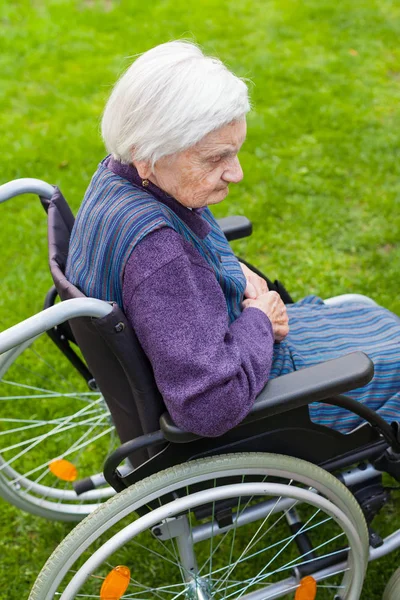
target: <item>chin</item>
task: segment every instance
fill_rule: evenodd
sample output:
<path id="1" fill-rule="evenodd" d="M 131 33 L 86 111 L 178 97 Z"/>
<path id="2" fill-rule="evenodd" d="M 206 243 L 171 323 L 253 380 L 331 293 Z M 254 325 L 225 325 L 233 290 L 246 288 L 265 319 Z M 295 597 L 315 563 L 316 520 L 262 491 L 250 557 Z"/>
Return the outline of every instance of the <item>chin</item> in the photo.
<path id="1" fill-rule="evenodd" d="M 229 192 L 229 188 L 224 188 L 224 189 L 216 191 L 211 195 L 207 204 L 215 204 L 221 202 L 225 199 Z"/>

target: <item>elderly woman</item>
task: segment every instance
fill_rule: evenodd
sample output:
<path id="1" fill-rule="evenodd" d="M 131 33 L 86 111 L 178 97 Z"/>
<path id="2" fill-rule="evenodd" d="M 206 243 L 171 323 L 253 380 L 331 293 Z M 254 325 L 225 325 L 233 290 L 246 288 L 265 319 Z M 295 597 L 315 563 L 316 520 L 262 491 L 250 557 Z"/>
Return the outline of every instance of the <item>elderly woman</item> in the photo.
<path id="1" fill-rule="evenodd" d="M 180 427 L 207 436 L 218 436 L 239 423 L 249 411 L 258 393 L 270 378 L 357 350 L 366 351 L 375 363 L 375 377 L 369 385 L 353 392 L 352 396 L 376 409 L 385 419 L 392 420 L 400 415 L 400 319 L 380 307 L 354 304 L 330 306 L 314 296 L 286 307 L 277 293 L 268 289 L 266 282 L 236 259 L 208 206 L 224 201 L 231 183 L 239 183 L 243 176 L 238 154 L 246 136 L 246 114 L 250 109 L 246 84 L 216 59 L 204 56 L 197 46 L 182 42 L 172 42 L 155 47 L 138 58 L 117 83 L 106 106 L 101 129 L 109 155 L 100 164 L 88 188 L 73 229 L 66 276 L 87 295 L 118 303 L 125 311 L 153 368 L 156 381 L 171 416 Z M 359 418 L 339 408 L 318 404 L 310 406 L 312 420 L 346 432 L 359 425 Z"/>

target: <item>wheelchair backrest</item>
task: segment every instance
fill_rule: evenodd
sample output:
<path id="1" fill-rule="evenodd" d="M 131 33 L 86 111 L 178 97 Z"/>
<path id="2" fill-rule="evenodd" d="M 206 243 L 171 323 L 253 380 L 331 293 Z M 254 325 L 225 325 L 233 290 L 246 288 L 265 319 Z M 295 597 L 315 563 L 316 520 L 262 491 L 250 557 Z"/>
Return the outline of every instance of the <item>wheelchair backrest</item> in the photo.
<path id="1" fill-rule="evenodd" d="M 112 312 L 106 317 L 101 319 L 87 318 L 77 318 L 69 321 L 75 339 L 108 406 L 119 437 L 122 442 L 159 429 L 159 417 L 166 410 L 156 385 L 151 366 L 139 343 L 133 330 L 120 307 L 114 303 Z M 40 198 L 48 216 L 48 242 L 50 271 L 59 296 L 63 300 L 86 296 L 66 279 L 65 272 L 70 237 L 74 222 L 74 217 L 66 201 L 57 187 L 51 200 Z M 130 460 L 137 466 L 149 458 L 148 450 L 141 450 Z"/>

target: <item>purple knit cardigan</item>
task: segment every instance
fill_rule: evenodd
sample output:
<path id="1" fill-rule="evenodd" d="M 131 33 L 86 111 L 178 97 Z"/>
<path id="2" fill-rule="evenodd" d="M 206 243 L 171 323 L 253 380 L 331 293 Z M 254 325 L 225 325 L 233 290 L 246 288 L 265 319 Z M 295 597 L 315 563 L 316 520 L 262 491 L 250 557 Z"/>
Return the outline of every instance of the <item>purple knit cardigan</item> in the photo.
<path id="1" fill-rule="evenodd" d="M 238 424 L 249 412 L 257 395 L 268 380 L 273 354 L 273 335 L 270 321 L 262 311 L 256 308 L 246 308 L 233 323 L 229 324 L 224 294 L 211 268 L 195 248 L 172 229 L 165 227 L 148 234 L 135 248 L 126 264 L 123 282 L 123 307 L 153 368 L 156 382 L 169 412 L 177 425 L 186 430 L 206 436 L 218 436 Z M 207 224 L 201 217 L 201 210 L 189 210 L 153 185 L 150 191 L 162 202 L 166 203 L 199 236 L 207 235 Z M 114 172 L 136 185 L 141 182 L 134 168 L 112 161 L 109 166 Z"/>

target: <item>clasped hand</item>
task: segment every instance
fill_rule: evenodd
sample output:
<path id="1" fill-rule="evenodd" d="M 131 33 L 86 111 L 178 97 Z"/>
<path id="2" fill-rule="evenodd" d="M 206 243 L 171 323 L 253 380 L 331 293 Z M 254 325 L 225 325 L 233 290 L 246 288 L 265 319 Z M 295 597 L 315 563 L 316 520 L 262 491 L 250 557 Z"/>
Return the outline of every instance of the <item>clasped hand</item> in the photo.
<path id="1" fill-rule="evenodd" d="M 260 309 L 270 320 L 272 327 L 275 341 L 281 342 L 287 335 L 289 331 L 288 318 L 286 307 L 278 293 L 274 291 L 269 291 L 268 286 L 265 280 L 255 273 L 242 263 L 239 263 L 246 278 L 247 283 L 246 288 L 244 293 L 245 299 L 242 304 L 245 309 L 251 307 Z"/>

